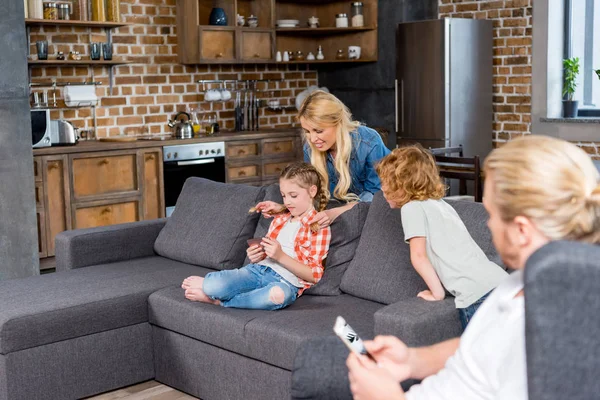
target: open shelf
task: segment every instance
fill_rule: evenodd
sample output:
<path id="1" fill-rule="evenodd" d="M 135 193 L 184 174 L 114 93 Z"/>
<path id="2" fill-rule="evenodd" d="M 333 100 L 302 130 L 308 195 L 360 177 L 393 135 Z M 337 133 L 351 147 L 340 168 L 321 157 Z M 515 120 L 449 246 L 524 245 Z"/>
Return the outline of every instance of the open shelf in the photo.
<path id="1" fill-rule="evenodd" d="M 276 31 L 277 34 L 284 34 L 297 35 L 308 36 L 331 35 L 335 35 L 347 33 L 352 33 L 370 31 L 374 30 L 377 28 L 369 27 L 352 27 L 346 28 L 326 27 L 321 28 L 277 28 Z"/>
<path id="2" fill-rule="evenodd" d="M 109 66 L 126 64 L 130 64 L 135 63 L 131 61 L 119 60 L 55 60 L 29 60 L 27 65 L 40 66 L 89 66 L 100 65 Z"/>
<path id="3" fill-rule="evenodd" d="M 285 62 L 278 62 L 275 64 L 317 64 L 338 63 L 361 63 L 376 62 L 376 59 L 360 59 L 356 60 L 344 59 L 326 59 L 324 60 L 305 60 L 297 61 L 297 60 Z"/>
<path id="4" fill-rule="evenodd" d="M 35 19 L 25 19 L 26 26 L 67 26 L 90 27 L 109 28 L 113 28 L 133 25 L 132 23 L 118 22 L 111 22 L 105 21 L 101 22 L 95 21 L 65 20 L 57 20 Z"/>

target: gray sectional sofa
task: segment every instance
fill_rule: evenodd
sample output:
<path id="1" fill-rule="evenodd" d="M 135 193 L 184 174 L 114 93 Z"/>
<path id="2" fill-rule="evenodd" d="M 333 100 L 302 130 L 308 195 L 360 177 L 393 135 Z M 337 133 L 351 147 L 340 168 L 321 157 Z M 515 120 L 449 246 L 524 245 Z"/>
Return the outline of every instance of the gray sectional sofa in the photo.
<path id="1" fill-rule="evenodd" d="M 427 302 L 415 297 L 426 286 L 410 265 L 408 246 L 404 243 L 399 211 L 390 209 L 380 192 L 371 204 L 359 204 L 332 223 L 332 241 L 324 278 L 290 307 L 279 311 L 265 311 L 230 309 L 187 301 L 179 285 L 185 277 L 244 265 L 247 238 L 264 236 L 270 222 L 257 214 L 248 214 L 248 209 L 262 199 L 280 200 L 278 186 L 258 187 L 224 184 L 193 178 L 187 181 L 171 218 L 122 225 L 64 232 L 56 239 L 57 273 L 24 279 L 0 282 L 0 400 L 75 399 L 154 379 L 203 399 L 281 399 L 310 397 L 310 383 L 302 380 L 304 366 L 294 372 L 297 348 L 309 341 L 333 335 L 332 326 L 336 316 L 341 314 L 365 339 L 380 334 L 395 334 L 411 345 L 427 345 L 462 333 L 452 298 L 439 302 Z M 498 261 L 486 225 L 487 214 L 480 203 L 451 202 L 463 219 L 473 237 L 491 259 Z"/>

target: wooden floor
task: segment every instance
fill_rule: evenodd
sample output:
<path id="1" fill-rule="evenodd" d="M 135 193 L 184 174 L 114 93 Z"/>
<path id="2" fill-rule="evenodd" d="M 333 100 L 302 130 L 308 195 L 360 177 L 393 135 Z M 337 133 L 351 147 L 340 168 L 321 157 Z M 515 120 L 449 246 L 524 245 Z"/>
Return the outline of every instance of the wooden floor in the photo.
<path id="1" fill-rule="evenodd" d="M 96 396 L 88 398 L 87 400 L 113 400 L 117 399 L 132 400 L 193 400 L 197 398 L 184 393 L 155 381 L 148 381 L 146 382 Z"/>

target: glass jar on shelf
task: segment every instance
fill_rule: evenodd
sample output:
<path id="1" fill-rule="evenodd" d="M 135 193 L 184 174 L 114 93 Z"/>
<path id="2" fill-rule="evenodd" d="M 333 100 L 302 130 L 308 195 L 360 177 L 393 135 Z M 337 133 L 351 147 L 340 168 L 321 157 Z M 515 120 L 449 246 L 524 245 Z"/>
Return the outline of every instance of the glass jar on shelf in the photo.
<path id="1" fill-rule="evenodd" d="M 351 26 L 354 27 L 363 27 L 364 25 L 364 10 L 363 12 L 364 7 L 362 2 L 352 2 L 351 5 Z"/>
<path id="2" fill-rule="evenodd" d="M 54 20 L 58 19 L 58 11 L 57 4 L 52 2 L 45 2 L 43 6 L 44 7 L 44 11 L 43 13 L 44 19 L 49 20 Z"/>

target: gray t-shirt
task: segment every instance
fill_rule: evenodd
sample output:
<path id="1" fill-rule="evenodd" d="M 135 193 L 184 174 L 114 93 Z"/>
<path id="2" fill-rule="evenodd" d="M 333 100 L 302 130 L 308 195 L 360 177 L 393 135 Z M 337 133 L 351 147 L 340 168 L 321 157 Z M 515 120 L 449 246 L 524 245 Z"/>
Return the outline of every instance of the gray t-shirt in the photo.
<path id="1" fill-rule="evenodd" d="M 454 208 L 442 200 L 426 200 L 424 201 L 412 201 L 404 205 L 401 209 L 402 223 L 406 242 L 415 237 L 425 237 L 427 255 L 445 289 L 455 297 L 456 308 L 465 308 L 472 304 L 496 287 L 508 274 L 498 265 L 490 261 L 473 239 Z"/>

